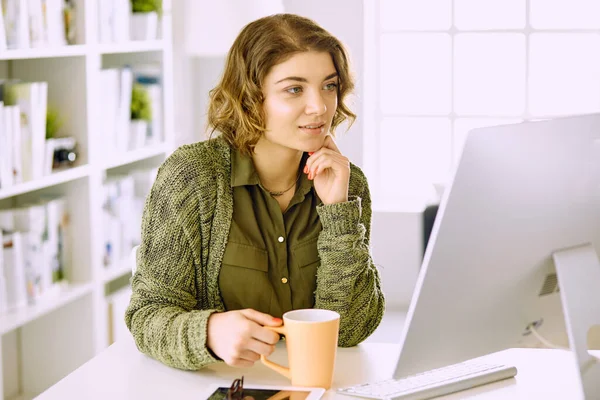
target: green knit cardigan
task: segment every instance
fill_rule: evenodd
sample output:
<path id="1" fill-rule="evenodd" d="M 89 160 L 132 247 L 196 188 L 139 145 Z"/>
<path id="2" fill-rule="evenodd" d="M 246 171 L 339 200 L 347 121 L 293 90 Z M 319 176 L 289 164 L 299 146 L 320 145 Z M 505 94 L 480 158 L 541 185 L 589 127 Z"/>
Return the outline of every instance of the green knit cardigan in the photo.
<path id="1" fill-rule="evenodd" d="M 160 167 L 154 184 L 146 200 L 142 224 L 142 238 L 138 253 L 137 269 L 132 279 L 132 296 L 125 315 L 125 321 L 140 351 L 172 367 L 193 370 L 221 361 L 207 347 L 207 321 L 212 312 L 225 311 L 219 290 L 218 279 L 232 218 L 233 202 L 231 183 L 231 149 L 222 137 L 179 147 Z M 323 227 L 317 243 L 321 263 L 317 273 L 317 288 L 315 294 L 315 308 L 332 310 L 340 313 L 339 345 L 345 347 L 354 346 L 368 337 L 379 326 L 384 310 L 384 298 L 380 285 L 380 277 L 371 257 L 369 244 L 371 215 L 371 202 L 366 178 L 358 167 L 351 165 L 348 202 L 316 207 Z"/>

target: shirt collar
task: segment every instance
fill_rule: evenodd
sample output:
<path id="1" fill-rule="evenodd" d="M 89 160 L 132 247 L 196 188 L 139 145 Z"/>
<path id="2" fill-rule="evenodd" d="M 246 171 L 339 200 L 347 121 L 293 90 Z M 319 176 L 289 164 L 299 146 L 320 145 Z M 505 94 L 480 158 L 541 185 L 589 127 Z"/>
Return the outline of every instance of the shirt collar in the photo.
<path id="1" fill-rule="evenodd" d="M 231 148 L 231 187 L 250 185 L 257 185 L 261 183 L 256 172 L 252 159 L 248 156 L 241 153 L 237 149 Z M 300 171 L 301 175 L 299 182 L 299 190 L 296 191 L 302 196 L 306 195 L 313 187 L 313 181 L 308 179 L 307 175 Z M 300 168 L 303 169 L 307 159 L 308 155 L 304 153 L 300 164 Z"/>
<path id="2" fill-rule="evenodd" d="M 242 154 L 236 149 L 231 149 L 231 187 L 259 184 L 259 179 L 252 161 L 251 157 Z"/>

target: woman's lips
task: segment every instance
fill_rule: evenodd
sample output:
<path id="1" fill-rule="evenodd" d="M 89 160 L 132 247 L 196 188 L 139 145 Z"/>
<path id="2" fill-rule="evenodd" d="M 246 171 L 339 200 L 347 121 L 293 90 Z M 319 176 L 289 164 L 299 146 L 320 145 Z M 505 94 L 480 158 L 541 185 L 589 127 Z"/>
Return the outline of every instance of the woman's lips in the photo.
<path id="1" fill-rule="evenodd" d="M 323 132 L 325 124 L 316 124 L 314 125 L 306 125 L 298 127 L 303 131 L 303 132 L 311 134 L 320 134 Z"/>

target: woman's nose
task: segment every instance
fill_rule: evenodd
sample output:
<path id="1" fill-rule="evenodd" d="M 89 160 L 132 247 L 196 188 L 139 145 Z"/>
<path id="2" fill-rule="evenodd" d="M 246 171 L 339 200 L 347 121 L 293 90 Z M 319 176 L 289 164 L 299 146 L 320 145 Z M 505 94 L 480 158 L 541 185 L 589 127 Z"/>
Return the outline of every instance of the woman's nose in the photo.
<path id="1" fill-rule="evenodd" d="M 306 113 L 312 115 L 320 115 L 325 114 L 327 110 L 327 106 L 325 102 L 321 93 L 314 93 L 308 97 L 308 101 L 306 107 Z"/>

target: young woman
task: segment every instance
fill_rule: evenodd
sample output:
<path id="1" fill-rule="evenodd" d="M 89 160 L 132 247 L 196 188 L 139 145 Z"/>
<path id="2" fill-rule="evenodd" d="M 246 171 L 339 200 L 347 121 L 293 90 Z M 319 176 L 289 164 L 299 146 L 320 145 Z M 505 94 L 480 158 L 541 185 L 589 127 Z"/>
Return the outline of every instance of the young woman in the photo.
<path id="1" fill-rule="evenodd" d="M 279 336 L 263 326 L 279 326 L 282 314 L 290 310 L 315 307 L 340 313 L 339 346 L 355 346 L 376 330 L 384 312 L 384 298 L 380 288 L 380 278 L 369 253 L 371 202 L 366 177 L 339 150 L 331 134 L 342 121 L 356 118 L 343 102 L 354 86 L 344 48 L 336 38 L 309 19 L 286 13 L 255 20 L 242 30 L 229 52 L 222 80 L 211 92 L 208 121 L 217 137 L 177 149 L 162 165 L 145 206 L 137 270 L 132 280 L 133 294 L 125 318 L 140 351 L 168 365 L 184 369 L 197 369 L 218 361 L 243 368 L 272 352 Z"/>

